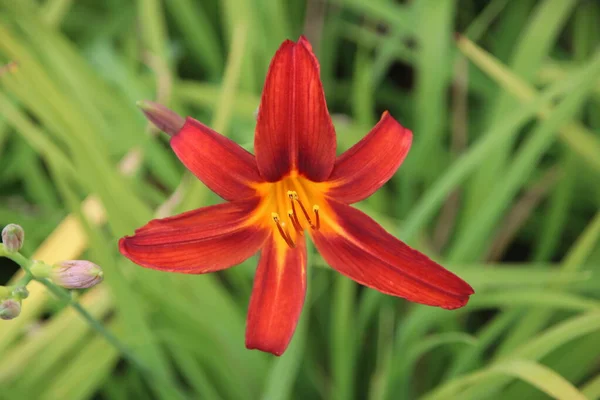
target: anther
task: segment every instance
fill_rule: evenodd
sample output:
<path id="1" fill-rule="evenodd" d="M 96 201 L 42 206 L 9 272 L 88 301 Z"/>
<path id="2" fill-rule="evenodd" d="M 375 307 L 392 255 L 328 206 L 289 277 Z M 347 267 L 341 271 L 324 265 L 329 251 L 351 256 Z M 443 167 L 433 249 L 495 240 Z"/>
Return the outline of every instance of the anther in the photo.
<path id="1" fill-rule="evenodd" d="M 276 225 L 280 234 L 290 248 L 295 248 L 295 245 L 285 227 L 285 223 L 280 221 L 279 215 L 277 213 L 273 212 L 272 214 L 272 218 Z"/>
<path id="2" fill-rule="evenodd" d="M 315 215 L 315 224 L 314 228 L 315 230 L 319 230 L 320 226 L 320 222 L 319 207 L 318 205 L 314 205 L 313 207 L 313 211 Z"/>
<path id="3" fill-rule="evenodd" d="M 297 222 L 300 227 L 300 229 L 302 229 L 300 224 L 298 220 L 297 219 L 297 214 L 295 206 L 295 202 L 294 200 L 298 198 L 297 193 L 293 191 L 288 191 L 287 193 L 289 200 L 290 198 L 291 206 L 291 210 Z"/>

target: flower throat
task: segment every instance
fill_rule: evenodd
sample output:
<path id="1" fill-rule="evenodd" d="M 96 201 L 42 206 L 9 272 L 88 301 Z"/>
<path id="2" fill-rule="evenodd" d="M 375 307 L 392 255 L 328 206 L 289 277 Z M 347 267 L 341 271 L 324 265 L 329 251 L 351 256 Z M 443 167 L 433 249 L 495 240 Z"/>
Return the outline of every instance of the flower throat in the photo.
<path id="1" fill-rule="evenodd" d="M 290 248 L 295 248 L 298 236 L 303 234 L 304 229 L 320 230 L 321 226 L 320 204 L 323 198 L 322 183 L 316 183 L 295 175 L 287 177 L 277 182 L 261 184 L 258 190 L 263 196 L 263 212 L 269 212 L 269 222 Z"/>

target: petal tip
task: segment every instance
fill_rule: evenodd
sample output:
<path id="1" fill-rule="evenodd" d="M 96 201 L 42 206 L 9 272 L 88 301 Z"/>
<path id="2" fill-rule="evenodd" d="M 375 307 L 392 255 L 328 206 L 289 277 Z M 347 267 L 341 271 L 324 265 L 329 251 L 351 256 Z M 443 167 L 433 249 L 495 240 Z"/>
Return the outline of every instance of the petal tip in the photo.
<path id="1" fill-rule="evenodd" d="M 396 125 L 400 128 L 399 131 L 402 134 L 410 137 L 411 139 L 413 134 L 411 130 L 402 125 L 397 119 L 392 116 L 388 110 L 385 110 L 381 115 L 378 125 L 382 123 L 390 123 Z"/>
<path id="2" fill-rule="evenodd" d="M 291 47 L 295 46 L 296 44 L 295 42 L 289 39 L 285 39 L 281 44 L 274 57 L 278 55 L 276 54 Z"/>
<path id="3" fill-rule="evenodd" d="M 467 304 L 470 299 L 469 295 L 464 295 L 466 296 L 461 296 L 456 299 L 456 302 L 449 303 L 443 304 L 440 305 L 441 308 L 449 310 L 453 310 L 461 308 L 467 305 Z"/>
<path id="4" fill-rule="evenodd" d="M 257 342 L 251 340 L 247 338 L 245 344 L 246 348 L 249 350 L 256 350 L 272 354 L 273 355 L 279 357 L 286 351 L 287 345 L 283 347 L 267 343 Z"/>
<path id="5" fill-rule="evenodd" d="M 472 295 L 475 294 L 473 287 L 461 278 L 456 275 L 455 274 L 456 278 L 460 281 L 460 287 L 457 291 L 457 295 L 462 296 L 466 296 L 467 298 Z"/>
<path id="6" fill-rule="evenodd" d="M 148 120 L 159 129 L 171 136 L 173 136 L 177 134 L 185 124 L 185 119 L 173 111 L 161 104 L 146 100 L 141 100 L 136 102 L 136 104 L 142 111 Z"/>
<path id="7" fill-rule="evenodd" d="M 312 53 L 313 53 L 313 49 L 311 44 L 309 40 L 303 35 L 301 35 L 297 43 L 301 45 L 311 52 Z"/>
<path id="8" fill-rule="evenodd" d="M 462 292 L 455 295 L 456 300 L 451 303 L 440 305 L 440 307 L 445 309 L 452 310 L 461 308 L 467 305 L 470 299 L 470 295 L 476 294 L 474 290 L 468 283 L 461 279 L 462 283 L 464 287 Z"/>

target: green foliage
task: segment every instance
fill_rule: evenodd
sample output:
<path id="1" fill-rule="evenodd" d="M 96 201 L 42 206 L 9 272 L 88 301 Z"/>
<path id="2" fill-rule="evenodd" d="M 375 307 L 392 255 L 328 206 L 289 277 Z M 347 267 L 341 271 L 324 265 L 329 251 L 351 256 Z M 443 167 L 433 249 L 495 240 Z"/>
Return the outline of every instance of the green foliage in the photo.
<path id="1" fill-rule="evenodd" d="M 428 0 L 398 1 L 140 0 L 134 1 L 0 0 L 0 66 L 16 60 L 18 68 L 0 72 L 0 227 L 13 222 L 25 227 L 27 238 L 22 252 L 49 262 L 81 256 L 103 266 L 106 283 L 81 295 L 80 303 L 118 337 L 148 369 L 131 364 L 66 305 L 34 286 L 19 318 L 0 322 L 0 399 L 175 398 L 238 399 L 505 399 L 600 399 L 600 245 L 600 28 L 600 3 L 593 1 L 557 0 Z M 304 33 L 311 40 L 320 60 L 323 81 L 342 151 L 360 139 L 386 108 L 415 134 L 413 149 L 398 173 L 377 195 L 359 205 L 392 232 L 464 277 L 477 290 L 468 306 L 455 312 L 415 305 L 365 289 L 329 270 L 313 249 L 310 255 L 310 290 L 301 322 L 288 351 L 280 358 L 244 349 L 245 316 L 256 260 L 212 276 L 179 276 L 139 268 L 117 253 L 117 240 L 157 214 L 170 214 L 217 202 L 216 196 L 184 170 L 162 136 L 149 127 L 134 103 L 141 99 L 156 100 L 186 115 L 192 115 L 248 148 L 252 148 L 255 112 L 269 61 L 281 41 Z M 10 280 L 14 269 L 0 259 L 0 285 Z"/>

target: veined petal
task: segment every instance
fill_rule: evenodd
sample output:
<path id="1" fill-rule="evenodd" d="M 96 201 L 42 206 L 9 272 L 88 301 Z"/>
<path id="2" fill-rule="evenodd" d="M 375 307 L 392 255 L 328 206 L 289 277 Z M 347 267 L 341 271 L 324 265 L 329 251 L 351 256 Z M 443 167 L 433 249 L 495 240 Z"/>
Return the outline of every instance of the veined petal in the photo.
<path id="1" fill-rule="evenodd" d="M 335 131 L 328 112 L 320 78 L 318 63 L 307 40 L 301 37 L 297 44 L 288 40 L 283 43 L 273 58 L 266 78 L 259 110 L 255 138 L 255 150 L 258 167 L 263 177 L 268 181 L 276 181 L 294 169 L 313 181 L 324 181 L 331 173 L 335 159 L 336 144 Z"/>
<path id="2" fill-rule="evenodd" d="M 304 302 L 306 290 L 306 250 L 304 236 L 299 236 L 295 248 L 290 248 L 279 236 L 268 239 L 261 253 L 260 259 L 254 282 L 248 313 L 246 335 L 246 348 L 251 349 L 259 349 L 279 356 L 285 351 L 294 333 Z"/>
<path id="3" fill-rule="evenodd" d="M 258 170 L 254 156 L 233 141 L 209 128 L 193 118 L 188 117 L 183 127 L 170 141 L 172 147 L 177 156 L 186 167 L 212 190 L 226 200 L 232 201 L 255 196 L 255 191 L 251 185 L 255 183 L 263 181 Z"/>
<path id="4" fill-rule="evenodd" d="M 336 159 L 335 165 L 329 180 L 332 186 L 328 194 L 337 200 L 348 204 L 360 201 L 370 196 L 392 177 L 407 155 L 412 142 L 412 132 L 398 123 L 389 113 L 385 112 L 375 127 L 360 141 Z"/>
<path id="5" fill-rule="evenodd" d="M 257 252 L 263 244 L 269 233 L 263 228 L 248 223 L 249 218 L 258 205 L 258 198 L 245 201 L 227 203 L 201 208 L 172 217 L 150 221 L 147 225 L 137 230 L 134 236 L 126 236 L 119 241 L 119 249 L 122 254 L 137 264 L 150 268 L 166 271 L 195 274 L 217 271 L 239 264 Z"/>
<path id="6" fill-rule="evenodd" d="M 350 206 L 330 200 L 328 210 L 334 215 L 323 214 L 325 226 L 320 231 L 312 231 L 311 235 L 317 248 L 327 263 L 344 275 L 364 285 L 378 290 L 386 294 L 402 297 L 414 302 L 450 309 L 454 309 L 466 305 L 470 295 L 474 293 L 470 285 L 423 254 L 411 248 L 388 233 L 378 224 L 364 213 Z"/>

